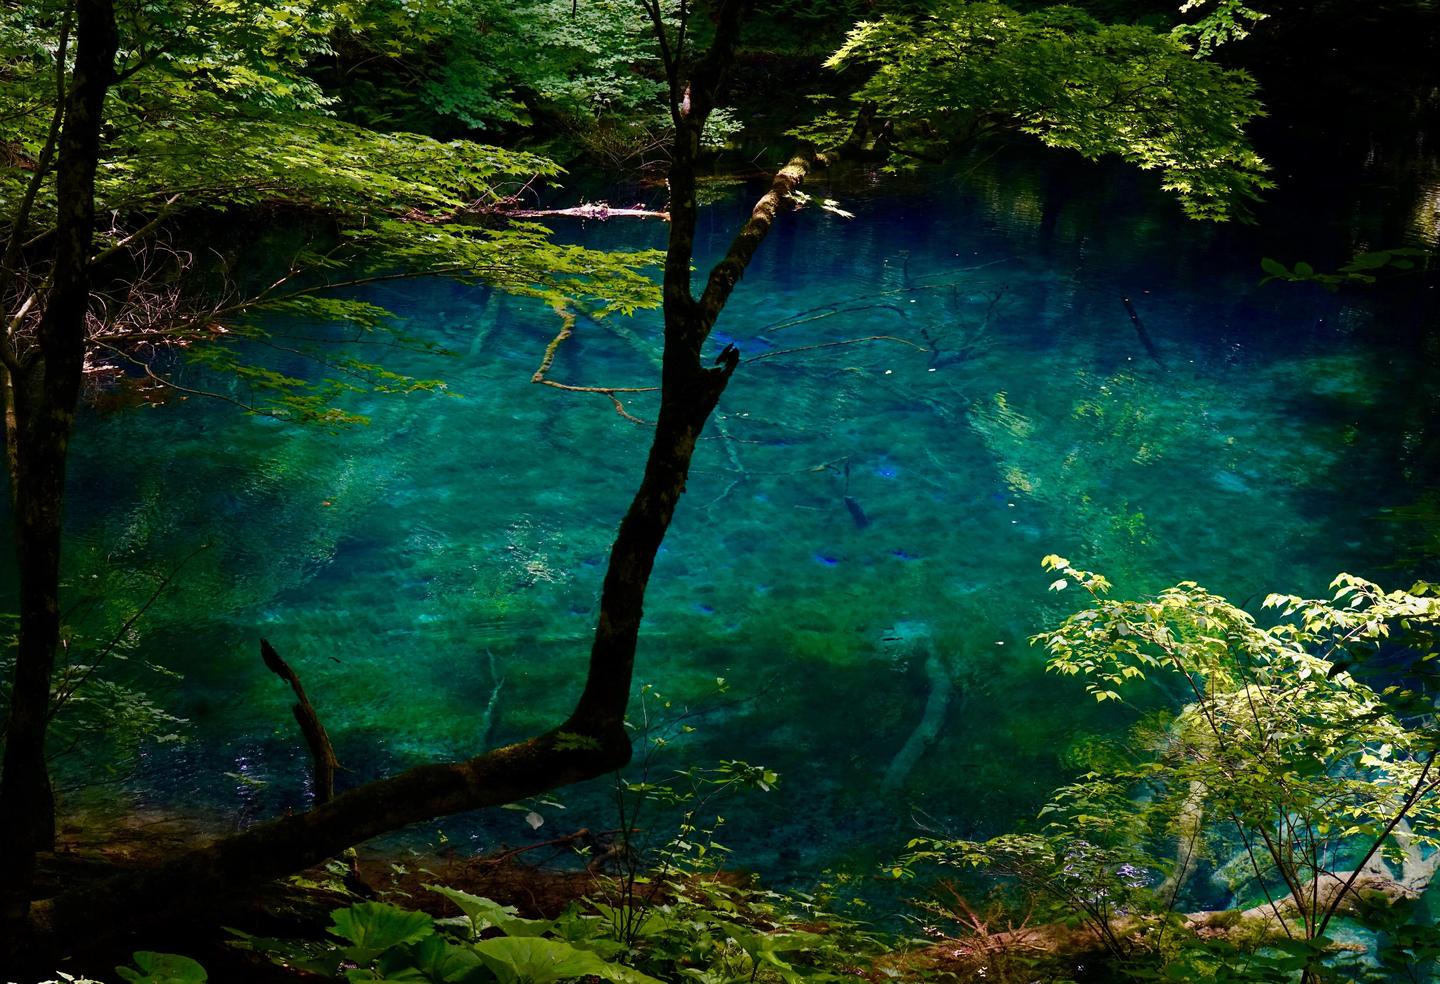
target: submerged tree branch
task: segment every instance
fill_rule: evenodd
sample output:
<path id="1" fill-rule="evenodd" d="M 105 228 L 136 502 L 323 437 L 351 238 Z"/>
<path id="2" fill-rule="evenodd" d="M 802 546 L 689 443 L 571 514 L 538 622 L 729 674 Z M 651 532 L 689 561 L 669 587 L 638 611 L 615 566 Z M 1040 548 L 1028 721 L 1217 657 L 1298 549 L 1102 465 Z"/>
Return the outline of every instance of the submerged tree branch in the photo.
<path id="1" fill-rule="evenodd" d="M 340 765 L 332 743 L 305 691 L 297 673 L 274 649 L 267 640 L 261 638 L 260 645 L 262 660 L 270 670 L 289 684 L 297 699 L 292 711 L 310 750 L 313 762 L 313 797 L 317 805 L 326 803 L 333 798 L 335 774 Z"/>

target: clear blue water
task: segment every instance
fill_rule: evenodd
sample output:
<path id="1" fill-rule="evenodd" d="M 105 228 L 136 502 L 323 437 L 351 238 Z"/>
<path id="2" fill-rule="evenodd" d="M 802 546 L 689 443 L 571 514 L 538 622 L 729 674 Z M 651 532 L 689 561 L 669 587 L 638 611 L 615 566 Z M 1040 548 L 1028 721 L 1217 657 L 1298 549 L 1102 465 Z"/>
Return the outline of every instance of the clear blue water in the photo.
<path id="1" fill-rule="evenodd" d="M 1258 283 L 1263 235 L 1188 224 L 1141 179 L 1090 169 L 1076 177 L 1014 161 L 966 177 L 851 183 L 832 191 L 857 217 L 846 221 L 812 208 L 784 218 L 745 276 L 712 341 L 734 341 L 746 357 L 696 455 L 689 489 L 654 570 L 636 676 L 698 712 L 656 769 L 737 757 L 778 769 L 781 786 L 724 811 L 736 863 L 785 881 L 890 855 L 919 824 L 982 835 L 1024 820 L 1068 773 L 1065 750 L 1079 734 L 1125 727 L 1124 709 L 1097 709 L 1074 681 L 1049 677 L 1025 638 L 1065 615 L 1076 600 L 1050 592 L 1040 557 L 1059 552 L 1135 594 L 1192 578 L 1241 602 L 1272 590 L 1319 592 L 1340 569 L 1399 584 L 1424 566 L 1415 529 L 1395 514 L 1435 488 L 1422 467 L 1435 385 L 1414 348 L 1415 298 Z M 582 674 L 608 545 L 636 482 L 650 435 L 597 396 L 562 392 L 529 382 L 557 322 L 548 309 L 443 280 L 378 287 L 367 295 L 398 313 L 406 330 L 457 352 L 450 360 L 398 350 L 364 354 L 421 377 L 444 376 L 453 394 L 355 398 L 373 423 L 337 434 L 247 416 L 199 398 L 125 412 L 87 412 L 76 441 L 70 523 L 75 592 L 143 600 L 154 579 L 205 543 L 135 630 L 130 653 L 180 670 L 184 682 L 146 684 L 190 722 L 184 746 L 147 747 L 129 796 L 239 824 L 305 804 L 306 757 L 288 713 L 289 691 L 260 664 L 256 640 L 264 635 L 299 669 L 347 767 L 341 786 L 437 756 L 458 756 L 550 726 L 568 708 Z M 579 325 L 551 377 L 576 384 L 647 385 L 656 379 L 658 315 Z M 444 822 L 451 841 L 478 851 L 585 826 L 613 826 L 604 781 L 564 792 L 539 833 L 508 810 Z M 927 705 L 926 646 L 955 684 L 936 740 L 906 768 L 894 764 Z M 561 237 L 604 247 L 661 246 L 660 223 L 562 226 Z M 701 259 L 725 247 L 756 189 L 742 188 L 706 210 Z M 114 601 L 76 606 L 95 636 L 124 615 Z M 1159 356 L 1150 356 L 1120 299 L 1130 297 Z M 655 400 L 639 395 L 626 408 L 648 420 Z M 876 334 L 898 339 L 793 351 Z M 494 720 L 481 715 L 502 679 Z"/>

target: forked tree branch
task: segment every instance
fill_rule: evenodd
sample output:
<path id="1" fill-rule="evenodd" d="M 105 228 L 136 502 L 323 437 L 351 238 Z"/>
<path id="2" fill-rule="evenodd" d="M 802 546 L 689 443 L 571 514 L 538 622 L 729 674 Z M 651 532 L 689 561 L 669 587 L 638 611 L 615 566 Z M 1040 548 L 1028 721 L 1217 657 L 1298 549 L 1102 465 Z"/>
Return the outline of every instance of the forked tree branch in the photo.
<path id="1" fill-rule="evenodd" d="M 62 894 L 37 912 L 55 940 L 85 932 L 121 932 L 141 918 L 152 921 L 310 866 L 364 840 L 428 818 L 507 803 L 619 769 L 631 757 L 631 743 L 623 721 L 631 687 L 637 638 L 650 571 L 684 489 L 695 444 L 740 358 L 732 347 L 722 352 L 717 366 L 701 366 L 698 349 L 719 307 L 702 327 L 686 285 L 672 283 L 672 271 L 682 267 L 687 281 L 696 221 L 692 194 L 684 219 L 672 222 L 666 290 L 682 285 L 688 303 L 683 311 L 667 309 L 660 414 L 640 485 L 611 547 L 586 683 L 570 717 L 555 728 L 520 743 L 486 751 L 466 760 L 421 766 L 340 794 L 309 811 L 262 824 L 181 856 L 151 870 L 121 875 L 81 893 Z M 712 46 L 701 60 L 705 102 L 711 102 L 732 59 L 742 11 L 748 4 L 724 3 Z M 694 154 L 678 153 L 671 183 L 694 186 Z M 746 262 L 764 233 L 751 236 Z"/>

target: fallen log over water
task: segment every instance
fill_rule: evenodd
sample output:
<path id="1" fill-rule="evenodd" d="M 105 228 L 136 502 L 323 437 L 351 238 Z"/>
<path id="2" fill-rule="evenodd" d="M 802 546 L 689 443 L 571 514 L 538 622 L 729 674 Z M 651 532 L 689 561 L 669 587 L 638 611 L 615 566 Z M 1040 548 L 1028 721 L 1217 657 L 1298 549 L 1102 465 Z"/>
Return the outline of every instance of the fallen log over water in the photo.
<path id="1" fill-rule="evenodd" d="M 493 202 L 476 202 L 462 210 L 438 215 L 417 210 L 410 211 L 402 217 L 405 221 L 434 224 L 471 221 L 481 218 L 495 216 L 524 219 L 555 217 L 569 217 L 601 221 L 613 218 L 670 219 L 669 211 L 648 209 L 639 204 L 628 207 L 613 207 L 604 201 L 586 203 L 566 208 L 533 208 L 524 206 L 518 199 L 508 198 Z"/>

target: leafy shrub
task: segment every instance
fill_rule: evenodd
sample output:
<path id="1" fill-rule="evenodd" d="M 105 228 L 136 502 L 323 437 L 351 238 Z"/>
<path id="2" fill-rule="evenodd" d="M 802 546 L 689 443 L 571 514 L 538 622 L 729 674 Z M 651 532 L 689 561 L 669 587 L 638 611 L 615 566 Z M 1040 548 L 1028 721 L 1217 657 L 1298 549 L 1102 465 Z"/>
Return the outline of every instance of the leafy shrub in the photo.
<path id="1" fill-rule="evenodd" d="M 686 978 L 705 984 L 768 980 L 790 984 L 831 979 L 883 946 L 860 925 L 818 912 L 802 898 L 720 884 L 672 884 L 669 900 L 646 907 L 638 923 L 605 902 L 573 907 L 555 920 L 525 919 L 513 908 L 452 888 L 429 886 L 460 909 L 461 915 L 445 919 L 379 902 L 363 902 L 332 912 L 331 939 L 316 945 L 241 935 L 240 945 L 270 955 L 278 964 L 305 972 L 347 981 L 427 981 L 436 984 L 542 984 L 591 977 L 620 984 L 654 984 Z M 618 938 L 623 927 L 628 940 Z"/>

